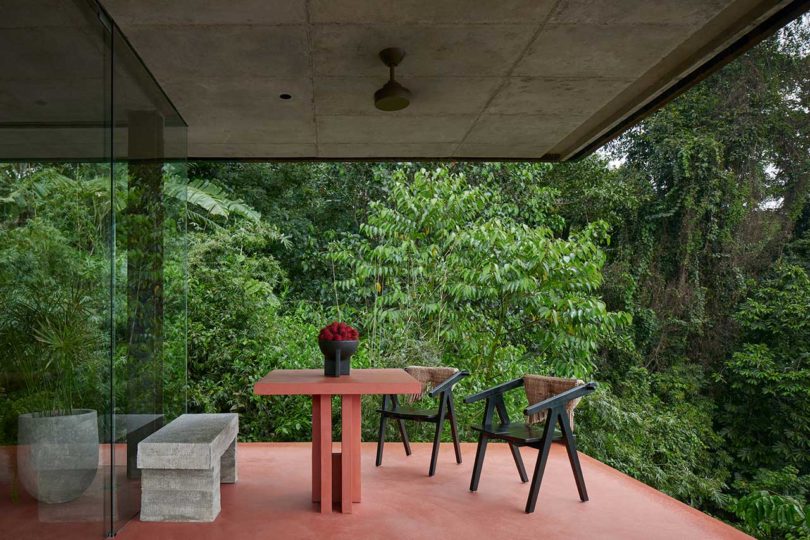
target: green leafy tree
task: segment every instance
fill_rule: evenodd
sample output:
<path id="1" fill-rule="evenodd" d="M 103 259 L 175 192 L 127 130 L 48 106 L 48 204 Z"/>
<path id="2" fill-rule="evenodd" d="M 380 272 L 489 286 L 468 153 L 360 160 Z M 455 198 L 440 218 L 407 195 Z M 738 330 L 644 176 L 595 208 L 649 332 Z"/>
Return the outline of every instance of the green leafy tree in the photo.
<path id="1" fill-rule="evenodd" d="M 369 316 L 366 323 L 373 355 L 392 355 L 413 349 L 436 351 L 435 361 L 465 360 L 486 378 L 499 374 L 499 360 L 506 354 L 520 357 L 526 369 L 547 369 L 562 375 L 584 376 L 592 370 L 591 360 L 600 342 L 628 318 L 622 313 L 609 313 L 597 294 L 604 256 L 598 245 L 607 238 L 604 224 L 597 223 L 565 239 L 556 237 L 550 227 L 525 225 L 502 211 L 498 193 L 469 185 L 465 177 L 441 168 L 431 172 L 419 169 L 409 179 L 404 171 L 394 174 L 386 201 L 372 203 L 367 222 L 361 227 L 362 235 L 334 249 L 333 260 L 352 269 L 352 277 L 338 284 L 345 290 L 359 290 L 365 295 Z"/>
<path id="2" fill-rule="evenodd" d="M 810 473 L 810 388 L 810 280 L 802 267 L 781 265 L 767 278 L 757 285 L 739 308 L 736 317 L 742 331 L 742 345 L 727 361 L 722 375 L 726 388 L 722 418 L 729 446 L 741 469 L 751 471 L 759 467 L 774 469 L 786 465 L 795 465 L 802 474 Z"/>

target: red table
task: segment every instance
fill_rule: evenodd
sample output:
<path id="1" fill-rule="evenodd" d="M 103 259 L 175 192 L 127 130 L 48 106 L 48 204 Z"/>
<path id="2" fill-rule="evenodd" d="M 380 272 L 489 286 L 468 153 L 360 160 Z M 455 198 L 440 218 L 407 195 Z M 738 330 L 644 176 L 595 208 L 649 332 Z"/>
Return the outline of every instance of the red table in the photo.
<path id="1" fill-rule="evenodd" d="M 312 395 L 312 501 L 320 503 L 320 512 L 327 513 L 332 511 L 333 491 L 333 460 L 341 475 L 335 478 L 335 499 L 339 500 L 342 513 L 352 513 L 352 503 L 359 503 L 361 498 L 360 446 L 361 438 L 361 406 L 360 396 L 364 394 L 418 394 L 421 390 L 421 384 L 402 369 L 354 369 L 349 376 L 325 377 L 322 369 L 306 370 L 273 370 L 254 385 L 254 393 L 258 395 Z M 332 433 L 331 398 L 336 395 L 341 396 L 341 424 L 342 428 L 341 453 L 332 453 Z"/>

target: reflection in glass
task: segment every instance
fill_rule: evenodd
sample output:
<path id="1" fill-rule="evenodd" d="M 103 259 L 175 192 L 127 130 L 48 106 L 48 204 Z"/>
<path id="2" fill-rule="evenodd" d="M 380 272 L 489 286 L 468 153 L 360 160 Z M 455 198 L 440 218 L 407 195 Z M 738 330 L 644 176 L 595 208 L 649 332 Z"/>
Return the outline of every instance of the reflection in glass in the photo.
<path id="1" fill-rule="evenodd" d="M 97 538 L 112 534 L 139 511 L 140 489 L 135 459 L 137 442 L 185 410 L 186 361 L 185 124 L 115 27 L 95 2 L 86 0 L 0 1 L 0 176 L 0 363 L 0 529 L 11 538 Z"/>

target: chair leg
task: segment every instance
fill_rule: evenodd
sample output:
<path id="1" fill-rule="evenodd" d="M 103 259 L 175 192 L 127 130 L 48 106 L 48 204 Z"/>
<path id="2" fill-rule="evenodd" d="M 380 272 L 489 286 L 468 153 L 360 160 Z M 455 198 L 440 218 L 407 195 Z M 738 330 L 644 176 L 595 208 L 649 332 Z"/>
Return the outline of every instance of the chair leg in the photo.
<path id="1" fill-rule="evenodd" d="M 538 456 L 527 502 L 525 509 L 525 513 L 531 513 L 535 511 L 536 504 L 544 472 L 550 451 L 550 447 L 553 437 L 555 423 L 556 425 L 555 411 L 550 411 L 546 420 L 542 442 L 542 447 Z"/>
<path id="2" fill-rule="evenodd" d="M 411 456 L 412 452 L 409 442 L 409 439 L 406 431 L 405 424 L 403 419 L 398 419 L 398 425 L 401 437 L 405 450 L 407 456 Z"/>
<path id="3" fill-rule="evenodd" d="M 510 450 L 517 467 L 521 481 L 525 483 L 528 479 L 525 467 L 518 447 L 509 442 Z M 500 396 L 494 403 L 496 409 L 502 423 L 509 423 L 509 418 L 507 410 L 502 398 Z"/>
<path id="4" fill-rule="evenodd" d="M 434 476 L 436 469 L 444 421 L 446 414 L 446 396 L 442 393 L 436 424 L 436 428 L 432 450 L 432 454 L 429 471 L 429 476 Z"/>
<path id="5" fill-rule="evenodd" d="M 387 422 L 387 418 L 385 414 L 381 414 L 379 432 L 379 436 L 377 448 L 376 461 L 376 466 L 379 467 L 382 462 L 383 453 L 385 438 L 385 430 Z"/>
<path id="6" fill-rule="evenodd" d="M 455 453 L 457 464 L 462 464 L 462 457 L 457 425 L 454 404 L 451 396 L 448 401 L 449 411 L 449 418 L 451 425 L 451 429 Z"/>
<path id="7" fill-rule="evenodd" d="M 523 483 L 528 482 L 528 478 L 526 470 L 518 447 L 511 443 L 509 443 L 509 446 L 518 470 L 520 478 Z"/>
<path id="8" fill-rule="evenodd" d="M 576 448 L 576 444 L 567 414 L 564 412 L 560 416 L 560 425 L 562 432 L 564 441 L 581 501 L 585 502 L 589 500 L 581 467 Z"/>
<path id="9" fill-rule="evenodd" d="M 487 436 L 482 432 L 479 437 L 471 481 L 470 487 L 470 491 L 477 491 L 480 479 L 484 458 L 489 440 Z"/>

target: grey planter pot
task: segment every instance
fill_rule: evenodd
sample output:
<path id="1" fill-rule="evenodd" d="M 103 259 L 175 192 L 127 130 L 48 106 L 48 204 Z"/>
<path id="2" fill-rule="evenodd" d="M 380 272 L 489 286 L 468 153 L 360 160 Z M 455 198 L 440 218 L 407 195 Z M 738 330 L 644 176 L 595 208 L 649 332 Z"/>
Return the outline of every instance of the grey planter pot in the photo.
<path id="1" fill-rule="evenodd" d="M 48 416 L 29 413 L 18 416 L 18 445 L 17 453 L 18 475 L 22 484 L 28 493 L 39 501 L 47 503 L 64 503 L 75 499 L 82 495 L 93 481 L 97 473 L 99 460 L 99 445 L 97 415 L 96 410 L 76 409 L 72 415 Z"/>

